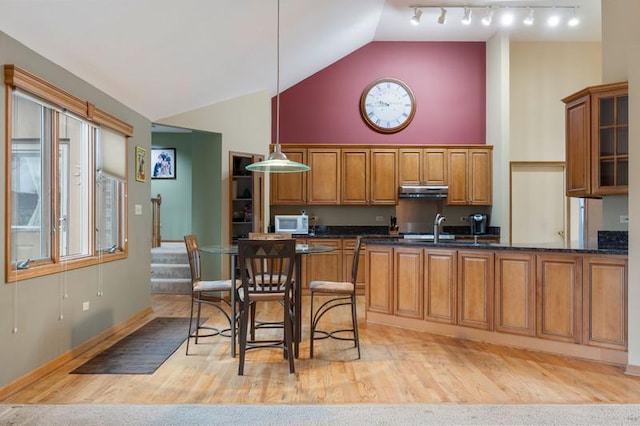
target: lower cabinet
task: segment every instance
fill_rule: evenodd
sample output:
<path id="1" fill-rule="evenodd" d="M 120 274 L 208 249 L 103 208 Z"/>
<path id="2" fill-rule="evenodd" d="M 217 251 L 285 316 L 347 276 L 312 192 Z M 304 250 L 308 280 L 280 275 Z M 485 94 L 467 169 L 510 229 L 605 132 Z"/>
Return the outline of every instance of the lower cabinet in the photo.
<path id="1" fill-rule="evenodd" d="M 581 343 L 581 326 L 582 312 L 581 308 L 582 292 L 582 268 L 580 256 L 568 254 L 538 254 L 537 259 L 537 319 L 536 336 L 540 338 L 577 343 Z"/>
<path id="2" fill-rule="evenodd" d="M 495 331 L 530 336 L 535 335 L 536 328 L 535 319 L 535 302 L 536 286 L 535 275 L 536 269 L 535 254 L 531 253 L 495 252 Z"/>
<path id="3" fill-rule="evenodd" d="M 493 290 L 494 284 L 493 253 L 479 250 L 460 250 L 458 254 L 457 261 L 458 265 L 457 294 L 458 298 L 457 315 L 457 323 L 460 325 L 493 331 Z"/>
<path id="4" fill-rule="evenodd" d="M 394 252 L 395 265 L 394 282 L 394 307 L 393 311 L 394 315 L 405 317 L 422 319 L 423 315 L 423 285 L 422 281 L 423 273 L 423 249 L 419 248 L 396 248 Z"/>
<path id="5" fill-rule="evenodd" d="M 432 249 L 426 249 L 424 252 L 424 319 L 431 321 L 455 324 L 456 320 L 457 255 L 457 252 L 452 250 Z"/>
<path id="6" fill-rule="evenodd" d="M 394 280 L 393 273 L 393 254 L 394 250 L 392 246 L 367 246 L 366 255 L 366 263 L 365 275 L 367 284 L 365 292 L 366 310 L 368 311 L 386 314 L 393 314 L 393 284 Z"/>
<path id="7" fill-rule="evenodd" d="M 627 290 L 628 262 L 624 259 L 608 257 L 593 256 L 583 259 L 583 307 L 584 311 L 583 328 L 583 343 L 589 345 L 615 349 L 627 349 Z"/>

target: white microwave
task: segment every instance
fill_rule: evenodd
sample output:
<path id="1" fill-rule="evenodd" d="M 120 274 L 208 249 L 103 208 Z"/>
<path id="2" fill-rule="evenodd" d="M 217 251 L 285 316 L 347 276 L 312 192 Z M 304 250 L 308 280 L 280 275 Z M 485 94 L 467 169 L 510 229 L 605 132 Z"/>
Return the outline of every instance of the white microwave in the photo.
<path id="1" fill-rule="evenodd" d="M 308 216 L 305 214 L 298 215 L 275 215 L 275 232 L 282 232 L 294 234 L 308 234 Z"/>

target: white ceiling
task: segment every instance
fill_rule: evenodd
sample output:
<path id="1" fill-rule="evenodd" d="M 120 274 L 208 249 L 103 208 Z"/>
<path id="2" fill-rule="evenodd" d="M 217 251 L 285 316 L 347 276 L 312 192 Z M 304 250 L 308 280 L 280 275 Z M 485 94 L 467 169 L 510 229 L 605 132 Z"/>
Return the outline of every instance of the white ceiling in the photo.
<path id="1" fill-rule="evenodd" d="M 277 78 L 277 0 L 0 0 L 0 30 L 95 86 L 153 121 L 194 109 L 262 90 L 275 94 Z M 284 90 L 372 41 L 486 41 L 498 31 L 509 31 L 512 41 L 601 41 L 600 0 L 522 0 L 500 1 L 478 0 L 280 0 L 280 89 Z M 578 6 L 581 25 L 569 29 L 563 24 L 553 30 L 547 29 L 540 22 L 545 9 L 536 9 L 537 23 L 529 29 L 520 24 L 509 30 L 497 26 L 499 8 L 491 28 L 482 26 L 479 21 L 484 12 L 474 9 L 472 25 L 461 25 L 462 9 L 449 9 L 446 25 L 436 24 L 439 9 L 424 9 L 419 27 L 409 24 L 415 4 L 430 6 L 485 6 L 490 4 L 504 6 Z"/>

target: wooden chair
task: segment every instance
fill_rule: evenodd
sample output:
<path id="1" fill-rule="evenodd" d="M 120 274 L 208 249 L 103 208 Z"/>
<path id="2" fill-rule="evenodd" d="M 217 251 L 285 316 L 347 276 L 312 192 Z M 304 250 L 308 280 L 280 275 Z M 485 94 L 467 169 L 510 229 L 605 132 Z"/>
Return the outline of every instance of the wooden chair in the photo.
<path id="1" fill-rule="evenodd" d="M 318 281 L 312 281 L 310 284 L 310 293 L 311 297 L 310 306 L 311 315 L 310 328 L 310 358 L 314 357 L 314 341 L 324 339 L 331 338 L 341 340 L 353 341 L 358 353 L 358 360 L 361 356 L 360 351 L 356 305 L 356 285 L 360 251 L 362 244 L 362 239 L 358 237 L 355 245 L 350 282 Z M 321 318 L 329 311 L 340 306 L 350 306 L 351 312 L 351 320 L 352 324 L 351 328 L 329 331 L 318 329 L 318 324 Z M 316 310 L 314 310 L 314 300 L 316 296 L 328 296 L 329 298 Z M 352 336 L 344 336 L 344 333 L 350 333 Z"/>
<path id="2" fill-rule="evenodd" d="M 238 242 L 238 250 L 241 279 L 241 287 L 238 292 L 240 303 L 239 338 L 239 363 L 238 374 L 243 376 L 246 351 L 258 348 L 282 348 L 289 363 L 290 373 L 294 373 L 294 340 L 293 329 L 294 313 L 292 279 L 294 268 L 296 252 L 295 239 L 286 239 L 280 240 L 268 239 L 254 240 L 241 238 Z M 248 331 L 250 319 L 250 312 L 258 302 L 274 301 L 281 303 L 283 307 L 283 339 L 256 340 L 254 336 L 248 339 Z"/>
<path id="3" fill-rule="evenodd" d="M 231 292 L 235 288 L 230 280 L 203 281 L 201 278 L 201 261 L 197 238 L 194 234 L 184 236 L 190 266 L 191 278 L 191 301 L 190 318 L 186 350 L 186 355 L 189 355 L 189 343 L 192 337 L 197 345 L 199 337 L 209 337 L 219 335 L 230 337 L 235 341 L 235 327 L 236 321 L 232 319 L 235 311 L 232 307 L 230 301 L 226 300 L 225 296 L 231 297 Z M 223 313 L 229 324 L 229 328 L 218 328 L 211 326 L 205 326 L 201 324 L 201 310 L 203 304 L 211 306 Z M 194 325 L 194 307 L 197 306 L 196 320 Z M 224 308 L 225 304 L 229 308 L 229 312 Z M 203 335 L 200 330 L 207 330 Z"/>

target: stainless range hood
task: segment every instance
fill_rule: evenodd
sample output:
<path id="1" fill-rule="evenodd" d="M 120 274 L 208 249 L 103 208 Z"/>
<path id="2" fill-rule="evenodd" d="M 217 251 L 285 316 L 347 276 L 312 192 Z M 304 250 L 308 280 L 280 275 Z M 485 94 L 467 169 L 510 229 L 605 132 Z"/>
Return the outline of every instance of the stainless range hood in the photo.
<path id="1" fill-rule="evenodd" d="M 448 186 L 434 185 L 401 185 L 399 188 L 399 198 L 404 199 L 442 199 L 447 197 L 448 193 Z"/>

